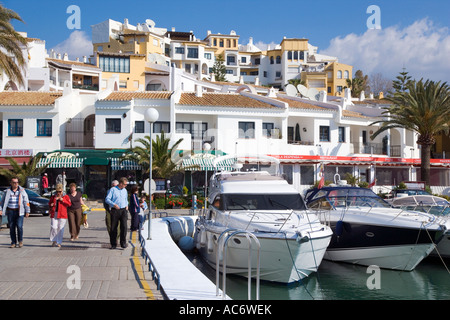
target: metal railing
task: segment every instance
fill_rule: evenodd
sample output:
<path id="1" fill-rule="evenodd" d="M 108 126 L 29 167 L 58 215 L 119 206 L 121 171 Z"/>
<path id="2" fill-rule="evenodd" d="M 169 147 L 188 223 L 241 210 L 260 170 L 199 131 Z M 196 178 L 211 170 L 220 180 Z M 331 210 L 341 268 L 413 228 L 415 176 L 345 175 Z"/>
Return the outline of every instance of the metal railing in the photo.
<path id="1" fill-rule="evenodd" d="M 223 260 L 222 267 L 223 278 L 222 291 L 223 295 L 223 299 L 226 299 L 226 273 L 227 253 L 227 249 L 228 241 L 233 237 L 240 234 L 244 234 L 249 244 L 248 249 L 249 251 L 248 256 L 248 300 L 251 300 L 251 286 L 252 270 L 251 266 L 252 252 L 252 241 L 253 239 L 257 246 L 257 257 L 256 280 L 256 300 L 259 300 L 260 290 L 260 250 L 261 246 L 259 241 L 257 237 L 253 234 L 247 231 L 240 230 L 236 229 L 228 229 L 222 232 L 217 241 L 216 258 L 216 296 L 220 295 L 219 285 L 220 281 L 220 260 Z"/>

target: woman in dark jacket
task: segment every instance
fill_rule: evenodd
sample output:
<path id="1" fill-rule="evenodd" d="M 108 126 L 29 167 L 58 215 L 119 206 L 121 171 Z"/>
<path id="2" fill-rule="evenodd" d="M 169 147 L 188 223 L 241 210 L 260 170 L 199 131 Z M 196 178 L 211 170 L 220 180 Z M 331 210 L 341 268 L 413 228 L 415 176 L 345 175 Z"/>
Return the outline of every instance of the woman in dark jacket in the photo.
<path id="1" fill-rule="evenodd" d="M 131 217 L 131 231 L 137 231 L 139 228 L 139 216 L 140 208 L 138 194 L 138 187 L 134 185 L 131 189 L 131 194 L 129 204 L 129 210 Z"/>

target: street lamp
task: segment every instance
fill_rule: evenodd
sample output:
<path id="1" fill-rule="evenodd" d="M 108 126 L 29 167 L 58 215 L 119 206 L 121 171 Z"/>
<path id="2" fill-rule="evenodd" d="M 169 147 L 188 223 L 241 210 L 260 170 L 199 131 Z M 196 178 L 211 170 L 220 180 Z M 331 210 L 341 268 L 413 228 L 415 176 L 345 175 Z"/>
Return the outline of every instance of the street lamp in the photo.
<path id="1" fill-rule="evenodd" d="M 149 158 L 149 187 L 150 199 L 149 212 L 148 233 L 148 239 L 146 240 L 151 240 L 151 231 L 152 209 L 152 139 L 153 123 L 157 121 L 159 117 L 159 114 L 157 110 L 153 108 L 150 108 L 145 111 L 144 116 L 145 120 L 150 123 L 150 144 L 149 149 L 150 147 Z"/>

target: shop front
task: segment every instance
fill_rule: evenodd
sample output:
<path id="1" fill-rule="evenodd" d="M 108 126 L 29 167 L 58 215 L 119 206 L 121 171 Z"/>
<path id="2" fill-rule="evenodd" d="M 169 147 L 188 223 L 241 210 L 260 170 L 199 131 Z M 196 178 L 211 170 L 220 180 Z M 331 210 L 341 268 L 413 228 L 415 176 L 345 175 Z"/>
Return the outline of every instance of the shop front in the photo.
<path id="1" fill-rule="evenodd" d="M 130 185 L 141 181 L 142 172 L 141 167 L 129 161 L 121 161 L 120 158 L 122 158 L 126 151 L 121 149 L 109 150 L 59 150 L 49 153 L 40 153 L 42 157 L 37 165 L 39 167 L 48 166 L 45 171 L 48 175 L 50 189 L 53 190 L 56 185 L 56 178 L 64 171 L 66 175 L 67 188 L 71 182 L 76 183 L 80 191 L 92 200 L 99 200 L 104 198 L 108 189 L 110 188 L 112 180 L 118 180 L 122 177 L 126 177 L 130 181 Z"/>

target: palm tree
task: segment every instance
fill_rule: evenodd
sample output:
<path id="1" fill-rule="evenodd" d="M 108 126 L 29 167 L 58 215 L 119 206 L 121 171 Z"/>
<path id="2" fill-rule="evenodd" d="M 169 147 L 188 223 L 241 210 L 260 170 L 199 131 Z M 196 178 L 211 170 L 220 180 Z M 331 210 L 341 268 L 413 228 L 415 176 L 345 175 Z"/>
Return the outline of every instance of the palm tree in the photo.
<path id="1" fill-rule="evenodd" d="M 172 160 L 178 146 L 183 140 L 182 138 L 177 141 L 169 148 L 170 139 L 165 137 L 164 131 L 160 136 L 156 136 L 156 140 L 152 140 L 152 153 L 153 157 L 152 162 L 152 169 L 155 177 L 165 178 L 169 178 L 181 170 L 178 162 L 173 162 Z M 150 140 L 150 136 L 146 136 L 143 138 L 136 139 L 135 142 L 142 144 L 131 148 L 130 148 L 125 156 L 122 160 L 131 160 L 137 163 L 143 167 L 146 173 L 149 173 L 149 162 Z"/>
<path id="2" fill-rule="evenodd" d="M 7 158 L 8 161 L 12 168 L 13 169 L 9 169 L 1 168 L 0 171 L 0 175 L 4 176 L 9 180 L 14 177 L 18 177 L 20 186 L 25 186 L 27 177 L 40 176 L 44 172 L 45 172 L 48 167 L 51 163 L 49 163 L 42 167 L 37 167 L 38 163 L 42 156 L 37 156 L 30 159 L 28 163 L 23 163 L 22 165 L 18 164 L 14 158 Z"/>
<path id="3" fill-rule="evenodd" d="M 410 81 L 406 86 L 406 91 L 398 91 L 386 99 L 394 104 L 389 108 L 385 108 L 383 114 L 387 116 L 387 120 L 382 120 L 374 122 L 370 125 L 381 123 L 380 127 L 371 137 L 372 139 L 384 131 L 394 128 L 403 128 L 414 132 L 418 134 L 417 144 L 421 146 L 421 179 L 430 185 L 430 168 L 431 148 L 435 143 L 435 137 L 442 132 L 449 134 L 450 118 L 450 88 L 446 83 L 436 82 L 428 80 L 424 82 L 422 79 L 419 81 Z"/>
<path id="4" fill-rule="evenodd" d="M 11 23 L 11 20 L 17 20 L 23 22 L 21 18 L 17 13 L 10 9 L 5 8 L 4 6 L 0 5 L 0 46 L 5 50 L 0 50 L 0 72 L 4 72 L 9 79 L 23 86 L 24 82 L 22 71 L 26 64 L 25 58 L 22 52 L 22 47 L 27 45 L 27 40 L 17 32 L 15 30 Z"/>

